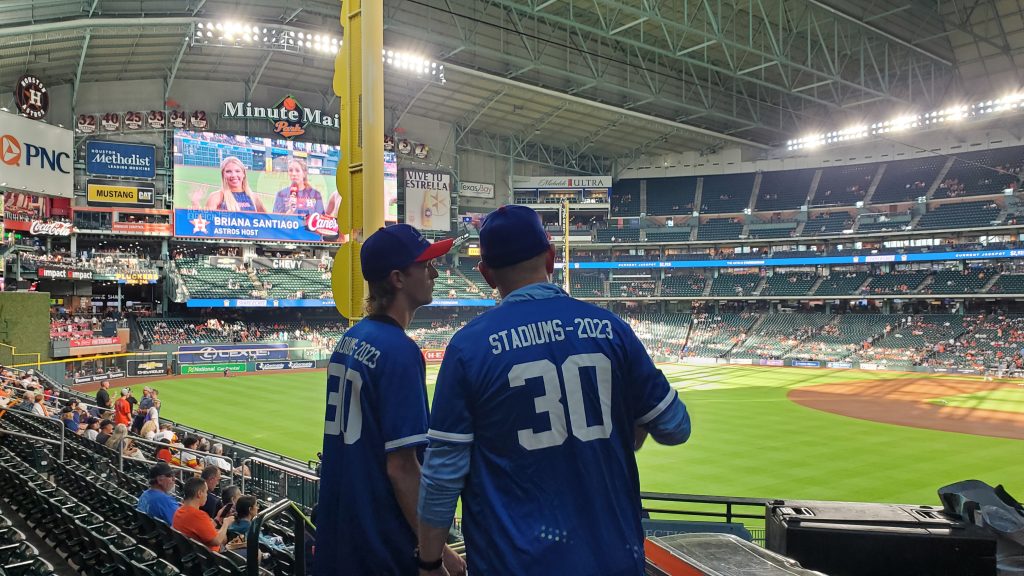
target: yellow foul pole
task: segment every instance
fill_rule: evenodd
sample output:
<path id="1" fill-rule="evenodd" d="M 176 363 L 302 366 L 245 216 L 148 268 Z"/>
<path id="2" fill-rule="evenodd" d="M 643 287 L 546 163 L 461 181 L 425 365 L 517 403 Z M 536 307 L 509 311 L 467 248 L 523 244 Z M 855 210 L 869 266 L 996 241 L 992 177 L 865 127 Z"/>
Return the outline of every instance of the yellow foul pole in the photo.
<path id="1" fill-rule="evenodd" d="M 570 253 L 570 244 L 569 240 L 570 232 L 570 215 L 569 208 L 570 204 L 569 200 L 563 200 L 562 207 L 563 243 L 563 288 L 566 292 L 571 294 L 570 287 L 569 257 Z"/>
<path id="2" fill-rule="evenodd" d="M 365 238 L 384 225 L 383 172 L 384 107 L 383 102 L 383 3 L 379 0 L 349 0 L 341 2 L 341 26 L 344 30 L 344 38 L 336 60 L 333 88 L 339 98 L 341 123 L 340 132 L 341 157 L 336 178 L 339 192 L 342 198 L 337 214 L 339 233 L 349 237 L 336 252 L 332 276 L 332 290 L 338 311 L 352 322 L 363 316 L 366 286 L 362 279 L 359 252 Z"/>

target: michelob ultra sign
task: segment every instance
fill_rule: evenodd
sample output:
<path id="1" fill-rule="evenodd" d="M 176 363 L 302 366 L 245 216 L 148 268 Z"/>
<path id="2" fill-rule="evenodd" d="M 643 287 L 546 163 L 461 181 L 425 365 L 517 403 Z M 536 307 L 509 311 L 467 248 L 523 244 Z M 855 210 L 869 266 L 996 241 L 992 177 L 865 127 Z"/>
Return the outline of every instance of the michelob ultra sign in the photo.
<path id="1" fill-rule="evenodd" d="M 87 184 L 87 201 L 89 206 L 127 206 L 150 207 L 154 206 L 154 190 L 152 186 L 119 182 L 115 183 L 99 180 L 90 179 Z"/>

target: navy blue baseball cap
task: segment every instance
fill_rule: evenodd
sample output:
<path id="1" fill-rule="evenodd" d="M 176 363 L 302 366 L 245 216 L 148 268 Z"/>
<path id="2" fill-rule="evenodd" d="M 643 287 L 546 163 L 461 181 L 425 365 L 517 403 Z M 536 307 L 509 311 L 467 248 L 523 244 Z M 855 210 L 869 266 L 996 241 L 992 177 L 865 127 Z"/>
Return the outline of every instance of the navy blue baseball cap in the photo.
<path id="1" fill-rule="evenodd" d="M 366 281 L 378 281 L 387 278 L 392 270 L 402 270 L 416 262 L 425 262 L 448 253 L 455 239 L 449 238 L 431 244 L 416 228 L 407 224 L 396 224 L 381 228 L 366 239 L 360 251 L 362 274 Z"/>
<path id="2" fill-rule="evenodd" d="M 549 236 L 544 228 L 539 214 L 529 207 L 518 205 L 505 205 L 488 214 L 484 219 L 479 231 L 482 261 L 490 268 L 498 269 L 523 262 L 539 255 L 550 248 Z"/>

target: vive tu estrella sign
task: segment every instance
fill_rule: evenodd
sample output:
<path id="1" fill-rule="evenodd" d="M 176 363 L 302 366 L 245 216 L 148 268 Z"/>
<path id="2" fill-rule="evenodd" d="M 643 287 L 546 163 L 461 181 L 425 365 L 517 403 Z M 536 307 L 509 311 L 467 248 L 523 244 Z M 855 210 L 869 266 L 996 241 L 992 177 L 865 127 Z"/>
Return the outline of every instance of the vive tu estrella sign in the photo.
<path id="1" fill-rule="evenodd" d="M 270 108 L 255 106 L 250 102 L 237 101 L 224 103 L 223 117 L 233 119 L 267 119 L 273 123 L 275 133 L 286 139 L 290 139 L 300 136 L 306 132 L 305 127 L 309 124 L 329 128 L 340 128 L 340 119 L 338 114 L 330 115 L 318 109 L 304 108 L 295 97 L 289 94 L 283 98 L 276 106 Z"/>

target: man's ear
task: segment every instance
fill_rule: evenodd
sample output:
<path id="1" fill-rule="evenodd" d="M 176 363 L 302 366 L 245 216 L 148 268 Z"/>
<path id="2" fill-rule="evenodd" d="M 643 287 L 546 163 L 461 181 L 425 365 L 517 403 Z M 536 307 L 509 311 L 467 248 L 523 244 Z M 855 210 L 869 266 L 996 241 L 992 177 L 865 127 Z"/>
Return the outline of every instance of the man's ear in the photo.
<path id="1" fill-rule="evenodd" d="M 399 270 L 392 270 L 388 277 L 388 282 L 397 290 L 401 290 L 404 285 L 404 277 L 403 273 Z"/>
<path id="2" fill-rule="evenodd" d="M 548 249 L 546 261 L 546 271 L 549 276 L 553 275 L 554 270 L 555 258 L 555 248 L 552 244 Z"/>
<path id="3" fill-rule="evenodd" d="M 493 271 L 481 260 L 478 266 L 478 270 L 484 278 L 488 285 L 493 289 L 497 287 L 496 281 L 494 279 L 493 275 Z"/>

